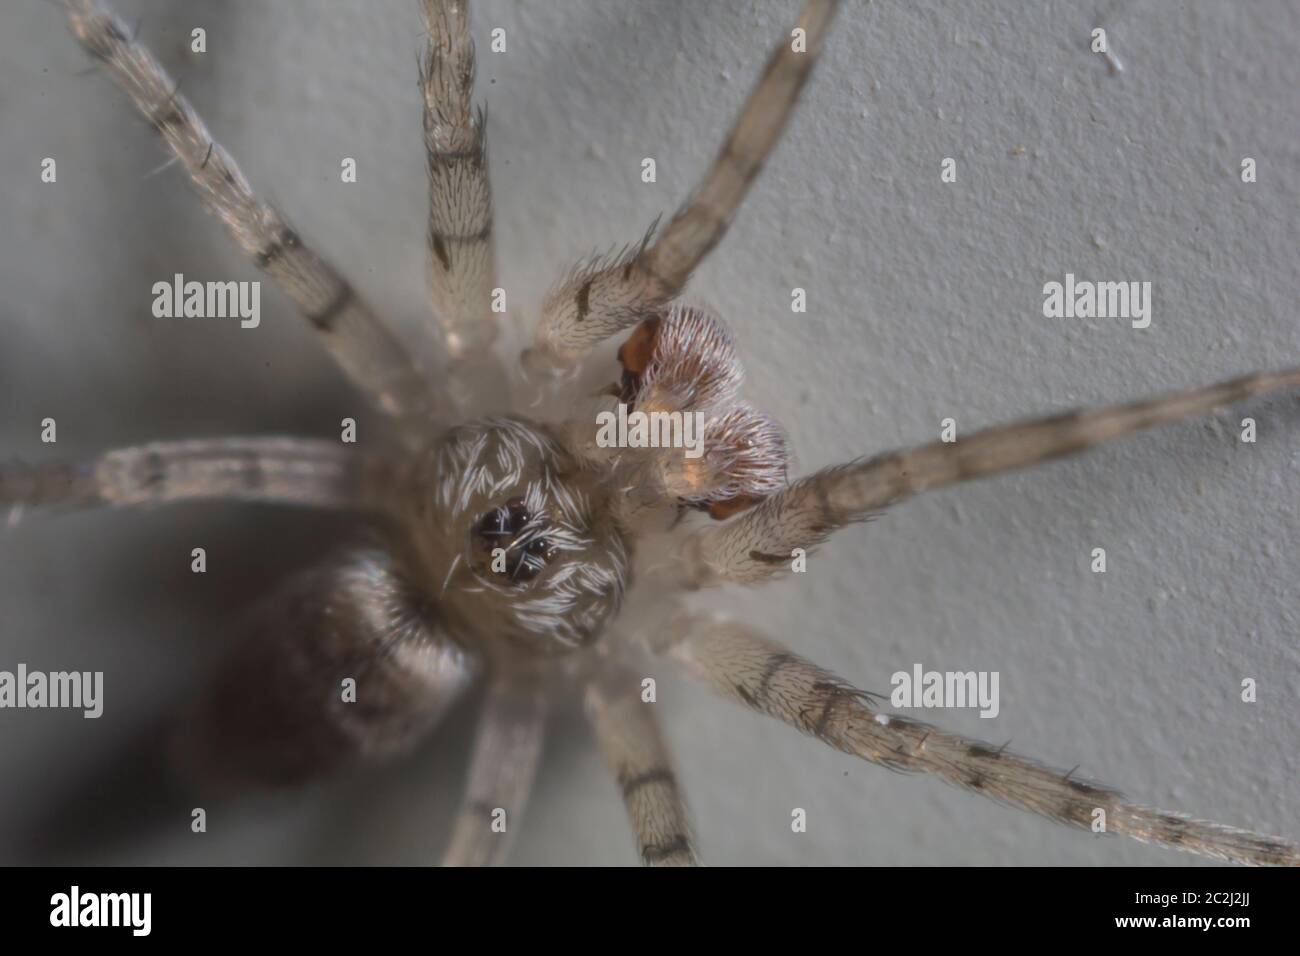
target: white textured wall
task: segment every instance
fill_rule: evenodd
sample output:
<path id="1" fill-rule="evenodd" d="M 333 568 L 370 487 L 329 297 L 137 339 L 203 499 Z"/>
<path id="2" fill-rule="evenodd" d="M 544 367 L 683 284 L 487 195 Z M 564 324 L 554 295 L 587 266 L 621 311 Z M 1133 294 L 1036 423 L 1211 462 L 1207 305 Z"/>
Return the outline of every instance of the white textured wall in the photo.
<path id="1" fill-rule="evenodd" d="M 698 272 L 690 294 L 719 308 L 742 340 L 751 397 L 791 428 L 801 470 L 935 436 L 943 416 L 966 428 L 1080 404 L 1125 399 L 1300 360 L 1296 273 L 1300 14 L 1291 2 L 847 2 L 800 110 L 725 242 Z M 1300 838 L 1300 659 L 1295 587 L 1300 575 L 1300 403 L 1288 397 L 1252 404 L 1260 442 L 1238 443 L 1235 410 L 1028 473 L 932 494 L 840 536 L 799 575 L 752 597 L 716 596 L 815 660 L 874 690 L 911 665 L 1001 672 L 1001 716 L 990 722 L 967 712 L 924 715 L 1119 786 L 1139 800 Z M 324 435 L 358 406 L 281 296 L 267 289 L 261 330 L 152 320 L 148 286 L 178 270 L 197 278 L 256 278 L 198 207 L 176 168 L 145 177 L 166 157 L 105 78 L 91 74 L 51 3 L 20 0 L 0 15 L 0 454 L 42 457 L 36 423 L 56 416 L 63 456 L 161 436 L 295 430 Z M 703 169 L 796 4 L 502 0 L 477 4 L 481 95 L 487 99 L 502 278 L 522 322 L 571 259 L 638 237 L 654 214 L 673 210 Z M 386 312 L 413 326 L 422 321 L 424 189 L 415 70 L 418 24 L 414 2 L 122 3 L 249 175 Z M 69 714 L 0 711 L 0 855 L 27 823 L 26 810 L 77 778 L 79 762 L 105 753 L 231 636 L 228 595 L 258 590 L 344 533 L 341 521 L 201 506 L 171 512 L 34 518 L 0 536 L 0 664 L 108 670 L 107 715 L 97 723 Z M 1184 863 L 1185 855 L 1081 835 L 925 781 L 876 770 L 672 680 L 660 696 L 707 860 L 717 863 Z M 129 860 L 433 860 L 455 800 L 471 714 L 464 708 L 415 765 L 304 798 L 289 809 L 211 820 L 209 834 L 135 845 Z M 579 722 L 563 722 L 515 854 L 520 863 L 633 861 L 619 800 Z M 1144 332 L 1117 320 L 1045 320 L 1040 287 L 1069 271 L 1086 278 L 1151 280 L 1155 316 Z M 1086 45 L 1100 15 L 1124 70 L 1115 74 Z M 212 571 L 201 580 L 188 572 L 188 550 L 205 543 Z M 45 155 L 59 160 L 59 185 L 41 186 L 36 168 Z M 190 26 L 209 29 L 209 54 L 187 55 Z M 1259 182 L 1243 186 L 1236 172 L 1243 155 L 1259 161 Z M 337 182 L 342 155 L 359 159 L 360 183 Z M 486 52 L 490 27 L 507 29 L 508 53 Z M 1108 549 L 1108 574 L 1087 571 L 1091 547 Z M 659 183 L 639 182 L 641 157 L 657 157 Z M 1259 679 L 1259 703 L 1239 702 L 1243 676 Z M 788 310 L 794 285 L 808 288 L 808 314 Z M 808 833 L 789 832 L 793 806 L 808 809 Z M 957 158 L 958 183 L 938 182 L 944 156 Z"/>

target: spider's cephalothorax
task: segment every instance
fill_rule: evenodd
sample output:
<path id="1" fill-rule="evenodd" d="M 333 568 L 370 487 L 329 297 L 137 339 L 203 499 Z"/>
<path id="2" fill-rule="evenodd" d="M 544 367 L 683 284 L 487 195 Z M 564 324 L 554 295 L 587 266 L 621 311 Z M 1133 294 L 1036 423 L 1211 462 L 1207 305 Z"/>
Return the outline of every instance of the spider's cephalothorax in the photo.
<path id="1" fill-rule="evenodd" d="M 692 864 L 696 848 L 656 711 L 642 700 L 641 658 L 658 654 L 744 707 L 775 717 L 846 753 L 894 770 L 928 773 L 961 788 L 1083 829 L 1104 818 L 1105 831 L 1242 863 L 1297 863 L 1300 849 L 1287 841 L 1129 803 L 1119 793 L 1011 752 L 882 710 L 870 696 L 742 624 L 686 610 L 675 594 L 712 584 L 756 584 L 793 570 L 791 557 L 917 493 L 1036 464 L 1145 428 L 1300 383 L 1300 369 L 1255 374 L 1151 400 L 1051 416 L 860 459 L 787 482 L 785 438 L 774 420 L 739 399 L 740 369 L 731 338 L 707 311 L 676 303 L 690 276 L 721 238 L 781 133 L 827 36 L 836 0 L 806 0 L 793 32 L 781 39 L 710 169 L 668 224 L 618 256 L 598 258 L 569 272 L 545 300 L 532 344 L 509 369 L 494 350 L 492 215 L 482 114 L 472 108 L 474 56 L 464 1 L 423 0 L 429 45 L 419 67 L 429 184 L 428 253 L 434 322 L 450 360 L 442 374 L 430 374 L 331 265 L 262 200 L 134 32 L 94 0 L 64 0 L 75 37 L 128 95 L 195 184 L 204 204 L 302 312 L 348 377 L 411 439 L 396 453 L 326 440 L 265 437 L 164 442 L 106 452 L 92 463 L 0 467 L 0 503 L 14 507 L 66 504 L 128 506 L 220 498 L 359 512 L 385 528 L 384 547 L 335 556 L 294 579 L 259 617 L 242 652 L 199 704 L 180 741 L 185 759 L 216 765 L 224 778 L 290 783 L 358 756 L 392 753 L 416 739 L 473 678 L 484 676 L 488 690 L 465 795 L 445 861 L 481 864 L 502 859 L 516 830 L 540 754 L 547 699 L 556 688 L 580 686 L 596 736 L 621 788 L 644 862 Z M 466 399 L 523 380 L 554 408 L 565 377 L 601 342 L 631 331 L 619 354 L 623 378 L 577 415 L 495 418 L 457 427 Z M 612 409 L 701 424 L 703 438 L 692 450 L 603 441 L 587 411 Z M 636 558 L 638 582 L 623 621 L 613 624 Z M 444 437 L 427 446 L 431 422 Z"/>
<path id="2" fill-rule="evenodd" d="M 466 643 L 514 642 L 521 650 L 549 653 L 589 644 L 619 605 L 628 575 L 628 540 L 613 519 L 608 499 L 610 490 L 595 471 L 585 469 L 541 426 L 519 419 L 495 419 L 451 429 L 422 468 L 410 524 L 420 564 L 419 575 L 439 597 L 441 615 Z"/>

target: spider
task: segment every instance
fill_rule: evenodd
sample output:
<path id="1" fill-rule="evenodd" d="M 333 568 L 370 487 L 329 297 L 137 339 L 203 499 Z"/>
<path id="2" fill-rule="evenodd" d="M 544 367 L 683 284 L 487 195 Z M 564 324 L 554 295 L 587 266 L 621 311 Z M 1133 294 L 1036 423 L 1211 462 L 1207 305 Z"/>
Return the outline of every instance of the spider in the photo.
<path id="1" fill-rule="evenodd" d="M 463 803 L 453 825 L 447 864 L 501 862 L 523 818 L 548 708 L 563 694 L 581 694 L 596 738 L 622 793 L 643 862 L 664 866 L 698 861 L 685 804 L 644 678 L 667 659 L 736 703 L 776 718 L 841 751 L 896 771 L 934 775 L 958 787 L 1089 831 L 1103 818 L 1106 831 L 1235 862 L 1295 864 L 1300 852 L 1286 841 L 1130 803 L 1111 789 L 1018 755 L 1011 748 L 959 736 L 889 711 L 873 696 L 740 623 L 700 611 L 679 597 L 713 585 L 755 585 L 792 572 L 797 553 L 810 554 L 831 535 L 925 491 L 1037 464 L 1142 429 L 1300 383 L 1300 369 L 1256 374 L 1158 399 L 1029 421 L 863 459 L 789 481 L 785 438 L 776 420 L 743 400 L 735 343 L 719 317 L 681 298 L 690 276 L 719 242 L 783 129 L 830 30 L 837 3 L 809 0 L 774 52 L 711 167 L 679 212 L 614 254 L 578 264 L 547 295 L 532 341 L 513 364 L 501 360 L 483 118 L 470 104 L 476 63 L 465 4 L 427 0 L 422 8 L 430 41 L 420 66 L 430 196 L 428 258 L 432 307 L 446 359 L 438 372 L 427 369 L 298 230 L 254 193 L 238 167 L 128 24 L 92 0 L 65 0 L 72 31 L 96 62 L 120 85 L 193 181 L 205 206 L 295 304 L 348 378 L 393 422 L 390 447 L 276 436 L 163 442 L 106 452 L 92 462 L 7 466 L 0 470 L 0 503 L 10 506 L 147 506 L 197 499 L 230 499 L 362 514 L 380 543 L 332 557 L 287 583 L 225 669 L 177 727 L 171 744 L 180 772 L 201 793 L 303 783 L 359 759 L 392 756 L 422 738 L 473 680 L 488 687 Z M 706 452 L 691 460 L 676 449 L 607 448 L 597 441 L 596 414 L 621 403 L 634 409 L 705 415 Z M 621 345 L 608 387 L 594 394 L 576 387 L 574 371 L 611 339 Z"/>

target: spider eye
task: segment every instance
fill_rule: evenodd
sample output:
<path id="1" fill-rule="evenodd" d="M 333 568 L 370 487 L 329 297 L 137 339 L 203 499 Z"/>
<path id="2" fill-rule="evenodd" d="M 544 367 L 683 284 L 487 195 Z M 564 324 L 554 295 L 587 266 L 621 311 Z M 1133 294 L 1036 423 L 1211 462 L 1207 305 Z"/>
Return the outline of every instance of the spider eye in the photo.
<path id="1" fill-rule="evenodd" d="M 482 514 L 474 523 L 472 545 L 475 569 L 482 575 L 495 582 L 513 586 L 525 586 L 542 572 L 558 550 L 549 539 L 539 516 L 533 516 L 522 498 L 516 497 Z"/>
<path id="2" fill-rule="evenodd" d="M 483 514 L 476 523 L 476 534 L 480 537 L 486 539 L 517 536 L 527 524 L 530 516 L 524 501 L 516 497 L 506 503 Z"/>

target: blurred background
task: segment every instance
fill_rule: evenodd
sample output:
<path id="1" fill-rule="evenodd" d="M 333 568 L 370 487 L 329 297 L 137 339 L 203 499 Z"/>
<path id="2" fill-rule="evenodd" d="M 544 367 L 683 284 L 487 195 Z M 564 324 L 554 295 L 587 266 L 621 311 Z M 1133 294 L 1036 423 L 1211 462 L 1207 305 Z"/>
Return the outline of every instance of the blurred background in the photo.
<path id="1" fill-rule="evenodd" d="M 1071 406 L 1122 400 L 1300 361 L 1296 292 L 1300 13 L 1291 2 L 846 2 L 798 113 L 724 242 L 697 273 L 689 295 L 718 309 L 739 337 L 751 399 L 789 427 L 800 472 L 935 436 L 947 416 L 962 430 Z M 834 540 L 800 574 L 754 594 L 709 597 L 861 686 L 886 693 L 897 669 L 997 670 L 1002 710 L 993 721 L 966 710 L 916 714 L 1117 786 L 1138 801 L 1300 838 L 1300 632 L 1294 588 L 1300 577 L 1300 399 L 1285 395 L 1029 472 L 928 495 Z M 84 825 L 116 806 L 144 806 L 156 791 L 128 758 L 238 637 L 239 610 L 356 529 L 340 518 L 270 509 L 194 505 L 147 513 L 32 514 L 0 533 L 0 668 L 104 670 L 105 713 L 0 710 L 0 863 L 33 859 L 32 844 L 62 843 L 63 859 L 141 863 L 428 863 L 438 860 L 462 784 L 477 697 L 468 698 L 418 754 L 299 793 L 209 809 L 207 834 L 192 835 L 186 808 L 145 834 Z M 259 278 L 201 207 L 151 133 L 69 36 L 56 3 L 16 0 L 0 17 L 0 458 L 73 458 L 152 439 L 256 433 L 335 436 L 342 416 L 358 417 L 363 438 L 379 427 L 275 288 L 263 286 L 261 328 L 244 332 L 234 320 L 156 320 L 150 311 L 155 280 Z M 639 238 L 650 219 L 679 205 L 707 165 L 770 51 L 797 15 L 792 2 L 481 1 L 471 15 L 480 53 L 478 97 L 488 103 L 498 258 L 516 326 L 529 328 L 546 288 L 574 259 Z M 117 4 L 250 177 L 386 316 L 410 331 L 424 327 L 424 162 L 416 74 L 421 22 L 414 0 L 122 1 Z M 662 673 L 659 697 L 706 861 L 716 864 L 1184 864 L 1192 857 L 1067 830 L 922 779 L 902 778 L 839 754 Z M 632 864 L 636 853 L 619 798 L 573 702 L 564 702 L 512 860 L 522 864 Z M 1070 272 L 1084 279 L 1152 281 L 1153 323 L 1042 317 L 1043 284 Z M 1106 28 L 1112 61 L 1088 49 L 1094 27 Z M 1237 441 L 1243 415 L 1258 419 L 1258 443 Z M 358 159 L 358 183 L 339 183 L 341 157 Z M 40 444 L 42 418 L 58 420 L 58 445 Z M 1089 573 L 1092 548 L 1107 548 L 1108 573 Z M 194 546 L 208 549 L 208 573 L 189 572 Z M 189 52 L 192 27 L 206 28 L 208 53 Z M 1241 678 L 1258 680 L 1258 703 L 1240 702 Z M 39 182 L 45 156 L 58 160 L 58 184 Z M 790 313 L 793 287 L 807 289 L 808 313 Z M 790 832 L 791 808 L 807 809 L 807 833 Z M 641 183 L 642 158 L 656 158 L 658 182 Z M 1241 183 L 1240 161 L 1257 160 L 1258 182 Z M 956 159 L 957 183 L 939 182 L 943 158 Z M 506 30 L 506 53 L 488 51 L 492 28 Z"/>

